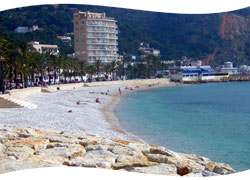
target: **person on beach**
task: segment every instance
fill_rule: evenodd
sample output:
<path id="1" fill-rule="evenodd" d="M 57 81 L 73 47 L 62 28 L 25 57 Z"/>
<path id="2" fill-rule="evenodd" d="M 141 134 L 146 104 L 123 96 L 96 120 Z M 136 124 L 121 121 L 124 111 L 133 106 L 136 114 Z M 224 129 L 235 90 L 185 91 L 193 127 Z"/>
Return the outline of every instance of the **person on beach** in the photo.
<path id="1" fill-rule="evenodd" d="M 120 96 L 121 94 L 122 93 L 120 87 L 119 90 Z"/>
<path id="2" fill-rule="evenodd" d="M 101 103 L 99 99 L 100 98 L 96 98 L 96 103 Z"/>
<path id="3" fill-rule="evenodd" d="M 79 101 L 77 101 L 76 104 L 78 105 L 82 104 L 86 104 L 86 103 Z"/>

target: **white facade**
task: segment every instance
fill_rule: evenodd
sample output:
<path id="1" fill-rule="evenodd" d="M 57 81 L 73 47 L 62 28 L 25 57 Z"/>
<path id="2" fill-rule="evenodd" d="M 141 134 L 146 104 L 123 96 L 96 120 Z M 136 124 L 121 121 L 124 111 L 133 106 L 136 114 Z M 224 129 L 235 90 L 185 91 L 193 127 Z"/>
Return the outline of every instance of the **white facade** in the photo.
<path id="1" fill-rule="evenodd" d="M 14 31 L 14 32 L 19 33 L 27 33 L 29 31 L 28 28 L 29 27 L 17 27 Z"/>
<path id="2" fill-rule="evenodd" d="M 229 73 L 230 75 L 237 74 L 238 73 L 238 69 L 233 67 L 233 62 L 225 62 L 223 67 L 222 67 L 220 71 L 223 72 Z"/>
<path id="3" fill-rule="evenodd" d="M 32 41 L 34 42 L 29 42 L 29 44 L 31 44 L 36 51 L 40 53 L 44 53 L 48 52 L 52 55 L 58 55 L 59 53 L 58 46 L 56 45 L 40 44 L 38 43 L 40 42 Z"/>
<path id="4" fill-rule="evenodd" d="M 238 72 L 237 68 L 221 68 L 221 72 L 226 72 L 230 74 L 231 75 L 239 73 Z"/>

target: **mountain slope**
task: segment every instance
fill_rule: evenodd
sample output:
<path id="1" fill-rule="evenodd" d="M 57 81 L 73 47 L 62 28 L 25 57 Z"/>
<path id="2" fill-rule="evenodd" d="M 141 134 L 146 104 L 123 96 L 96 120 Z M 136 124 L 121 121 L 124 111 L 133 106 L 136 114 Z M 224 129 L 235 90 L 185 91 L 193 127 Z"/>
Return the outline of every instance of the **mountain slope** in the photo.
<path id="1" fill-rule="evenodd" d="M 125 9 L 97 6 L 75 5 L 47 5 L 43 6 L 34 6 L 16 9 L 0 12 L 0 16 L 5 20 L 0 28 L 7 33 L 10 38 L 16 41 L 20 39 L 35 40 L 45 43 L 51 43 L 58 44 L 63 53 L 73 53 L 73 46 L 69 47 L 59 41 L 55 36 L 64 34 L 73 31 L 72 17 L 73 11 L 77 9 L 83 11 L 102 12 L 106 12 L 107 16 L 114 17 L 118 22 L 119 32 L 119 54 L 127 53 L 137 55 L 139 54 L 138 49 L 141 42 L 150 43 L 150 46 L 161 50 L 162 59 L 177 59 L 186 56 L 195 59 L 206 59 L 206 62 L 213 65 L 216 65 L 225 61 L 233 61 L 238 64 L 243 63 L 248 63 L 250 56 L 250 8 L 243 9 L 238 11 L 217 14 L 199 15 L 185 15 L 140 11 Z M 18 26 L 31 26 L 35 24 L 45 29 L 43 32 L 34 32 L 23 34 L 16 34 L 12 31 Z"/>

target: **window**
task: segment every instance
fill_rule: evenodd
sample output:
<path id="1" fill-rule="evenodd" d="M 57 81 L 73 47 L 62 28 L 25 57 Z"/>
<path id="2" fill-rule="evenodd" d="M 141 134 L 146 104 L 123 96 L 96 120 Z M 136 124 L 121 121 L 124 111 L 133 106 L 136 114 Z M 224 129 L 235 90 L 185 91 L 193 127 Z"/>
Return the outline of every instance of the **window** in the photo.
<path id="1" fill-rule="evenodd" d="M 81 39 L 81 42 L 84 42 L 84 39 Z"/>
<path id="2" fill-rule="evenodd" d="M 77 22 L 76 20 L 75 25 L 78 25 L 78 21 Z"/>
<path id="3" fill-rule="evenodd" d="M 80 27 L 80 30 L 84 30 L 84 27 Z"/>
<path id="4" fill-rule="evenodd" d="M 81 20 L 80 23 L 83 24 L 84 24 L 84 20 Z"/>

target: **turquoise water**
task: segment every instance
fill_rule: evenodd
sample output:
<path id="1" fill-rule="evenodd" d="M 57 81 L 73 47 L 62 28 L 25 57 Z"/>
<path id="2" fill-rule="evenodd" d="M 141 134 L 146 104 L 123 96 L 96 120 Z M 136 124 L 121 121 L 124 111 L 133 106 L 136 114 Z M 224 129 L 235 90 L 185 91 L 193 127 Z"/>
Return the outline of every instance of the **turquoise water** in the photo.
<path id="1" fill-rule="evenodd" d="M 134 92 L 124 95 L 118 104 L 115 109 L 115 113 L 119 119 L 121 125 L 126 131 L 135 135 L 149 143 L 160 145 L 178 152 L 189 153 L 207 157 L 214 161 L 228 163 L 237 171 L 241 171 L 250 169 L 250 83 L 246 82 L 238 82 L 236 83 L 221 83 L 194 85 L 186 85 L 167 88 L 163 88 Z"/>

